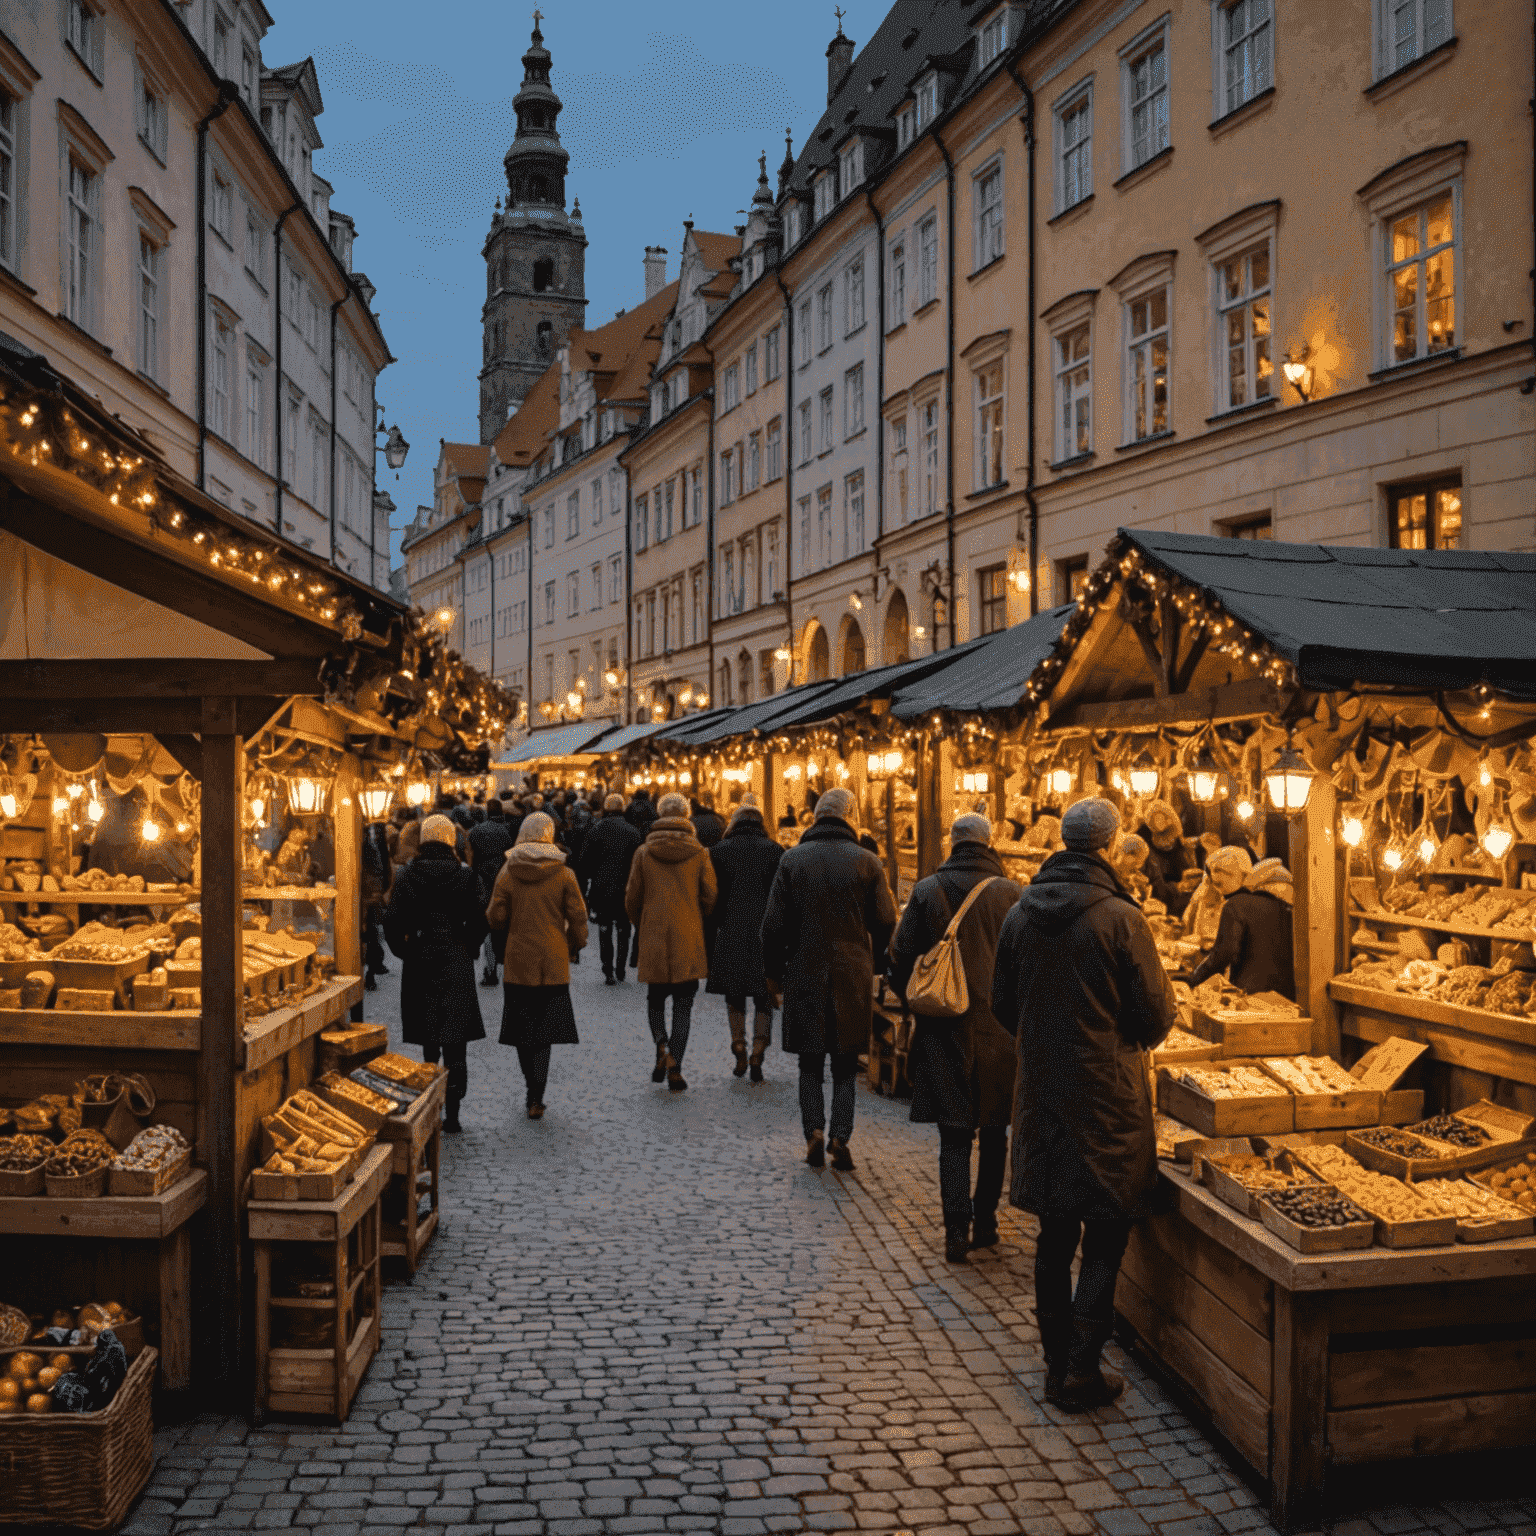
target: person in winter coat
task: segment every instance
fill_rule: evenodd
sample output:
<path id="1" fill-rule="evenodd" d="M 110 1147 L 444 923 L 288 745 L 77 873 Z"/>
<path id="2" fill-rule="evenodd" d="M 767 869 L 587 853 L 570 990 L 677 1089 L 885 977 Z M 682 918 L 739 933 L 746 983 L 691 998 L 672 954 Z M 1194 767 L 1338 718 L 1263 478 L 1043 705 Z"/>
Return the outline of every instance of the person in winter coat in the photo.
<path id="1" fill-rule="evenodd" d="M 685 797 L 671 792 L 660 799 L 656 821 L 634 857 L 625 892 L 625 907 L 636 930 L 639 981 L 647 985 L 648 1021 L 657 1052 L 651 1081 L 666 1081 L 673 1092 L 687 1089 L 681 1068 L 690 1033 L 691 1011 L 699 983 L 709 972 L 704 926 L 716 902 L 717 886 L 713 865 L 694 833 Z M 672 999 L 672 1033 L 667 1032 L 666 1001 Z"/>
<path id="2" fill-rule="evenodd" d="M 506 853 L 514 844 L 515 836 L 503 819 L 500 800 L 494 797 L 484 806 L 484 818 L 469 829 L 466 835 L 469 863 L 480 882 L 484 897 L 487 901 Z M 481 986 L 496 986 L 499 952 L 493 940 L 488 936 L 485 948 Z"/>
<path id="3" fill-rule="evenodd" d="M 764 971 L 771 990 L 783 998 L 782 1048 L 799 1056 L 799 1097 L 809 1165 L 821 1168 L 830 1150 L 833 1167 L 846 1172 L 854 1167 L 848 1144 L 852 1135 L 859 1051 L 867 1049 L 872 1022 L 873 980 L 877 961 L 882 968 L 897 917 L 880 858 L 859 847 L 852 823 L 856 803 L 848 791 L 836 787 L 819 796 L 813 823 L 780 860 L 762 925 Z M 822 1142 L 827 1123 L 823 1078 L 829 1054 L 833 1081 L 829 1142 Z"/>
<path id="4" fill-rule="evenodd" d="M 708 851 L 719 888 L 708 931 L 710 958 L 707 992 L 725 995 L 737 1078 L 750 1071 L 752 1083 L 764 1081 L 762 1064 L 771 1036 L 774 1004 L 764 975 L 761 928 L 768 898 L 783 850 L 768 834 L 755 794 L 747 793 L 733 815 L 724 836 Z M 746 1008 L 749 997 L 754 1004 L 753 1041 L 749 1059 L 746 1044 Z"/>
<path id="5" fill-rule="evenodd" d="M 1100 1351 L 1112 1332 L 1115 1283 L 1133 1221 L 1146 1213 L 1157 1180 L 1154 1123 L 1144 1052 L 1161 1042 L 1177 1020 L 1176 1003 L 1145 918 L 1102 854 L 1120 827 L 1118 810 L 1106 799 L 1086 799 L 1068 808 L 1061 821 L 1065 849 L 1046 860 L 1002 926 L 992 990 L 993 1014 L 1018 1042 L 1010 1201 L 1041 1219 L 1035 1266 L 1037 1316 L 1046 1363 L 1048 1400 L 1073 1412 L 1105 1404 L 1117 1397 L 1124 1383 L 1099 1368 Z M 1071 1290 L 1071 1264 L 1081 1238 L 1083 1253 L 1076 1293 Z"/>
<path id="6" fill-rule="evenodd" d="M 658 815 L 658 809 L 652 804 L 649 794 L 643 787 L 636 790 L 624 813 L 627 820 L 643 837 L 648 834 Z"/>
<path id="7" fill-rule="evenodd" d="M 598 926 L 600 959 L 606 985 L 613 985 L 623 981 L 631 943 L 631 925 L 625 907 L 625 893 L 634 856 L 644 839 L 625 817 L 623 797 L 613 793 L 606 798 L 602 817 L 593 824 L 585 839 L 577 873 L 590 912 Z"/>
<path id="8" fill-rule="evenodd" d="M 990 848 L 991 822 L 983 815 L 958 816 L 951 829 L 951 854 L 937 872 L 916 883 L 891 947 L 891 982 L 903 999 L 917 960 L 938 944 L 969 893 L 983 882 L 990 882 L 965 915 L 956 937 L 968 989 L 969 1008 L 957 1018 L 916 1015 L 907 1064 L 912 1090 L 911 1121 L 938 1124 L 940 1187 L 948 1261 L 964 1263 L 969 1249 L 995 1246 L 999 1238 L 996 1214 L 1005 1172 L 1007 1129 L 1012 1115 L 1015 1072 L 1014 1041 L 992 1014 L 991 995 L 998 935 L 1023 888 L 1006 876 L 999 856 Z M 971 1148 L 979 1136 L 980 1151 L 974 1196 L 970 1184 Z"/>
<path id="9" fill-rule="evenodd" d="M 1236 846 L 1221 846 L 1207 853 L 1203 878 L 1184 913 L 1183 929 L 1207 951 L 1215 944 L 1226 899 L 1240 889 L 1252 866 L 1252 861 L 1247 849 Z"/>
<path id="10" fill-rule="evenodd" d="M 553 819 L 538 812 L 526 818 L 495 879 L 485 917 L 504 962 L 504 1006 L 499 1042 L 516 1048 L 526 1087 L 526 1108 L 529 1119 L 542 1119 L 552 1045 L 579 1043 L 569 991 L 569 967 L 587 940 L 587 910 L 574 873 L 553 841 Z"/>
<path id="11" fill-rule="evenodd" d="M 509 791 L 501 796 L 502 816 L 508 834 L 514 843 L 525 815 L 521 801 Z"/>
<path id="12" fill-rule="evenodd" d="M 1190 975 L 1190 984 L 1195 987 L 1217 972 L 1227 972 L 1233 984 L 1246 993 L 1274 991 L 1294 1001 L 1293 913 L 1294 893 L 1291 874 L 1278 858 L 1267 858 L 1252 868 L 1243 879 L 1242 887 L 1229 893 L 1222 908 L 1214 947 Z"/>
<path id="13" fill-rule="evenodd" d="M 473 958 L 486 932 L 483 900 L 475 874 L 455 855 L 455 824 L 445 815 L 432 815 L 421 824 L 419 852 L 396 875 L 382 923 L 389 949 L 403 962 L 400 1001 L 404 1041 L 421 1046 L 425 1062 L 445 1061 L 447 1078 L 444 1131 L 459 1132 L 459 1107 L 467 1091 L 467 1042 L 485 1037 L 476 991 Z"/>
<path id="14" fill-rule="evenodd" d="M 1170 916 L 1182 916 L 1193 892 L 1180 885 L 1185 873 L 1198 867 L 1182 841 L 1182 824 L 1177 813 L 1166 800 L 1154 800 L 1147 808 L 1139 835 L 1150 845 L 1143 871 L 1149 882 L 1152 896 L 1164 903 Z"/>
<path id="15" fill-rule="evenodd" d="M 365 990 L 376 990 L 376 976 L 388 974 L 379 924 L 394 872 L 384 825 L 372 824 L 364 829 L 360 880 L 364 920 Z"/>
<path id="16" fill-rule="evenodd" d="M 585 799 L 577 798 L 567 808 L 564 841 L 570 852 L 572 867 L 580 867 L 585 840 L 594 824 L 591 808 Z"/>
<path id="17" fill-rule="evenodd" d="M 725 831 L 725 825 L 715 811 L 713 794 L 705 790 L 700 796 L 691 817 L 696 836 L 705 848 L 710 849 L 719 843 Z"/>

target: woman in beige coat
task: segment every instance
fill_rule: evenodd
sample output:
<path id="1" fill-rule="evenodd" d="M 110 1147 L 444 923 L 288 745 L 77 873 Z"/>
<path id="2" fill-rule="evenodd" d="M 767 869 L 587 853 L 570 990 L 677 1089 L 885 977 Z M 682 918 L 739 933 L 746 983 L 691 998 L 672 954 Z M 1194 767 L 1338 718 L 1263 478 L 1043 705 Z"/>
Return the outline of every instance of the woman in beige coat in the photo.
<path id="1" fill-rule="evenodd" d="M 554 822 L 541 811 L 525 818 L 495 880 L 486 916 L 492 939 L 504 959 L 504 1006 L 500 1043 L 516 1047 L 527 1087 L 527 1112 L 530 1119 L 542 1118 L 552 1044 L 579 1044 L 569 990 L 569 965 L 587 942 L 586 904 L 564 852 L 553 843 Z"/>
<path id="2" fill-rule="evenodd" d="M 696 837 L 686 798 L 673 792 L 660 798 L 657 818 L 632 860 L 624 904 L 638 936 L 638 979 L 647 986 L 648 1019 L 657 1053 L 651 1081 L 666 1081 L 673 1092 L 687 1089 L 680 1070 L 690 1031 L 691 1009 L 700 981 L 710 973 L 704 925 L 718 895 L 716 876 L 709 854 Z M 671 1036 L 667 1033 L 665 1005 L 670 996 L 673 1006 Z"/>

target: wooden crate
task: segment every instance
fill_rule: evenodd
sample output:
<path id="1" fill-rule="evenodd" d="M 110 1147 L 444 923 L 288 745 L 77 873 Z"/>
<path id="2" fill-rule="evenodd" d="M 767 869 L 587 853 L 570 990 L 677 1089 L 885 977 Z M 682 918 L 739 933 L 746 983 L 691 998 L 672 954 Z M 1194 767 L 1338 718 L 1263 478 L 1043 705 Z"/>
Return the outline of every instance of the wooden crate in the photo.
<path id="1" fill-rule="evenodd" d="M 1310 1018 L 1279 1012 L 1273 1014 L 1210 1012 L 1196 1004 L 1192 1010 L 1193 1031 L 1220 1046 L 1220 1055 L 1227 1058 L 1296 1055 L 1310 1053 L 1312 1041 L 1312 1022 Z"/>
<path id="2" fill-rule="evenodd" d="M 1294 1129 L 1293 1096 L 1287 1091 L 1270 1096 L 1214 1100 L 1174 1077 L 1165 1069 L 1159 1069 L 1157 1105 L 1164 1113 L 1209 1136 L 1250 1135 Z"/>
<path id="3" fill-rule="evenodd" d="M 1370 1247 L 1376 1239 L 1376 1222 L 1351 1222 L 1341 1227 L 1309 1227 L 1293 1222 L 1266 1201 L 1261 1201 L 1261 1220 L 1265 1228 L 1274 1233 L 1291 1247 L 1304 1254 L 1334 1253 Z"/>
<path id="4" fill-rule="evenodd" d="M 1317 1129 L 1343 1129 L 1376 1126 L 1380 1120 L 1381 1095 L 1377 1091 L 1361 1089 L 1324 1094 L 1293 1093 L 1295 1129 L 1299 1131 Z"/>
<path id="5" fill-rule="evenodd" d="M 181 1154 L 153 1169 L 146 1170 L 111 1167 L 109 1171 L 109 1193 L 114 1196 L 143 1196 L 160 1194 L 182 1180 L 191 1161 L 192 1149 L 188 1146 Z"/>
<path id="6" fill-rule="evenodd" d="M 391 1182 L 404 1200 L 404 1220 L 402 1224 L 387 1223 L 382 1227 L 381 1254 L 403 1259 L 409 1276 L 414 1277 L 425 1249 L 438 1228 L 440 1215 L 441 1115 L 446 1095 L 446 1078 L 440 1077 L 405 1111 L 386 1120 L 379 1130 L 379 1140 L 392 1148 Z M 428 1195 L 429 1207 L 426 1217 L 420 1214 L 421 1195 Z"/>

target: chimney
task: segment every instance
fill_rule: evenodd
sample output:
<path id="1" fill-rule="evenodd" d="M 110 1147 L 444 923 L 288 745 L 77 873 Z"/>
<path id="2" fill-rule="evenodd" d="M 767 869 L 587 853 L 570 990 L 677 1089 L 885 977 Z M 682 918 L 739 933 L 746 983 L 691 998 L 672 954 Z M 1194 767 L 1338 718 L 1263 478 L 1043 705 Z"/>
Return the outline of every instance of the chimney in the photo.
<path id="1" fill-rule="evenodd" d="M 854 42 L 843 34 L 839 20 L 838 32 L 827 49 L 828 71 L 828 104 L 830 105 L 852 64 L 855 48 Z"/>
<path id="2" fill-rule="evenodd" d="M 644 285 L 645 297 L 648 301 L 666 286 L 667 248 L 647 246 L 644 252 Z"/>

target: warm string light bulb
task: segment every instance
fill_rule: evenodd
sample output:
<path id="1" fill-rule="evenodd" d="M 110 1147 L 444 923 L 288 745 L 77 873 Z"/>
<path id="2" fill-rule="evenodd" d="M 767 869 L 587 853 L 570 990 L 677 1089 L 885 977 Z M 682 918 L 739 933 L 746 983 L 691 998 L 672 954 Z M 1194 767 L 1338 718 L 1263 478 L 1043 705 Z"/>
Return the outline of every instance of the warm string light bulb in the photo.
<path id="1" fill-rule="evenodd" d="M 1362 819 L 1355 815 L 1347 815 L 1342 818 L 1341 827 L 1341 839 L 1346 846 L 1352 849 L 1357 849 L 1362 846 L 1365 838 L 1365 827 Z"/>
<path id="2" fill-rule="evenodd" d="M 1502 860 L 1508 852 L 1514 841 L 1513 831 L 1503 822 L 1492 822 L 1480 838 L 1480 844 L 1486 853 L 1495 860 Z"/>
<path id="3" fill-rule="evenodd" d="M 146 817 L 143 821 L 140 828 L 141 839 L 147 843 L 155 843 L 160 839 L 161 829 L 158 823 L 152 817 Z"/>
<path id="4" fill-rule="evenodd" d="M 1051 793 L 1059 795 L 1070 793 L 1073 787 L 1073 777 L 1070 769 L 1063 768 L 1056 768 L 1051 770 L 1048 776 L 1048 782 Z"/>
<path id="5" fill-rule="evenodd" d="M 1432 831 L 1427 826 L 1420 834 L 1416 841 L 1416 850 L 1419 858 L 1425 866 L 1430 866 L 1438 851 L 1439 844 Z"/>
<path id="6" fill-rule="evenodd" d="M 1255 814 L 1255 807 L 1251 800 L 1245 797 L 1240 799 L 1236 807 L 1236 813 L 1240 821 L 1247 822 L 1252 820 Z"/>

